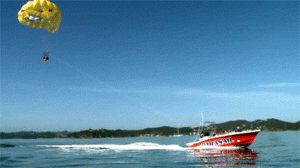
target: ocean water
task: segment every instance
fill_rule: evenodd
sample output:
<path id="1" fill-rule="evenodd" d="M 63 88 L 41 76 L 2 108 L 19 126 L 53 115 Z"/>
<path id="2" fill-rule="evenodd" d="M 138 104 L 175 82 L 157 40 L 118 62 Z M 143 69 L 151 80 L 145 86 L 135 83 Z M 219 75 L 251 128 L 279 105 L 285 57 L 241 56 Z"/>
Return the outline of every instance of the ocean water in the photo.
<path id="1" fill-rule="evenodd" d="M 38 168 L 51 167 L 102 167 L 106 168 L 113 167 L 173 167 L 268 167 L 300 167 L 300 131 L 290 131 L 286 132 L 265 132 L 259 133 L 253 144 L 246 149 L 236 148 L 226 148 L 204 149 L 191 150 L 184 147 L 186 143 L 194 141 L 195 137 L 191 136 L 173 137 L 126 138 L 83 139 L 2 139 L 0 143 L 1 144 L 0 151 L 0 167 L 34 167 Z"/>

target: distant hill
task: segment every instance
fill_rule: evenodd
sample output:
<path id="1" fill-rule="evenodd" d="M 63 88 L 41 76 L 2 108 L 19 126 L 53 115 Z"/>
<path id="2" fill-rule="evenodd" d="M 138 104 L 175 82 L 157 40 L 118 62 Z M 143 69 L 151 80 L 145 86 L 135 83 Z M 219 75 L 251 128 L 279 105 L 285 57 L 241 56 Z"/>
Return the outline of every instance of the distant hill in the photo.
<path id="1" fill-rule="evenodd" d="M 224 123 L 216 124 L 217 130 L 217 131 L 226 130 L 233 130 L 237 127 L 240 127 L 240 129 L 247 130 L 255 129 L 259 129 L 262 131 L 278 131 L 295 130 L 299 130 L 300 121 L 293 123 L 287 122 L 272 118 L 273 119 L 261 120 L 256 120 L 252 122 L 249 122 L 245 120 L 243 120 L 229 121 Z"/>
<path id="2" fill-rule="evenodd" d="M 8 133 L 0 132 L 0 139 L 29 139 L 46 138 L 66 138 L 68 133 L 67 131 L 61 132 L 42 132 L 26 131 L 22 131 L 20 132 L 16 132 Z"/>
<path id="3" fill-rule="evenodd" d="M 27 131 L 8 133 L 0 132 L 0 139 L 14 138 L 25 139 L 48 138 L 95 138 L 118 137 L 144 137 L 167 136 L 172 136 L 177 134 L 178 128 L 166 126 L 161 127 L 153 128 L 148 128 L 140 130 L 124 130 L 116 129 L 118 130 L 96 129 L 92 129 L 76 132 L 69 132 L 65 131 L 61 132 L 39 132 Z M 215 124 L 208 129 L 209 132 L 215 129 L 219 132 L 223 131 L 232 131 L 238 127 L 242 130 L 248 130 L 259 129 L 262 131 L 275 131 L 300 130 L 300 121 L 293 123 L 283 121 L 276 119 L 273 118 L 265 120 L 256 120 L 251 122 L 244 120 L 229 121 L 223 123 Z M 183 127 L 179 128 L 180 134 L 187 135 L 193 135 L 196 133 L 194 130 L 199 128 Z"/>
<path id="4" fill-rule="evenodd" d="M 225 130 L 223 131 L 227 130 L 225 131 L 233 130 L 238 127 L 240 127 L 244 125 L 245 127 L 245 125 L 249 125 L 251 122 L 244 120 L 237 120 L 235 121 L 229 121 L 224 123 L 216 124 L 214 125 L 218 128 L 215 129 L 218 131 Z"/>

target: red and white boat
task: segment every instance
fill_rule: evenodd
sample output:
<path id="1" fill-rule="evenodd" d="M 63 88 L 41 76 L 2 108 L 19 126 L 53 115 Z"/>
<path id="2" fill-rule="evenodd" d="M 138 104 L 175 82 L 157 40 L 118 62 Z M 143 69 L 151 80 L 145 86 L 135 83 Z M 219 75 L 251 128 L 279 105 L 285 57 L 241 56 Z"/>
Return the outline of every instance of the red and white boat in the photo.
<path id="1" fill-rule="evenodd" d="M 213 136 L 205 136 L 201 138 L 197 141 L 189 143 L 186 144 L 186 147 L 193 148 L 200 147 L 204 147 L 227 146 L 231 146 L 246 147 L 252 144 L 257 135 L 260 131 L 261 130 L 252 130 L 252 131 L 232 132 L 225 134 L 221 134 Z"/>

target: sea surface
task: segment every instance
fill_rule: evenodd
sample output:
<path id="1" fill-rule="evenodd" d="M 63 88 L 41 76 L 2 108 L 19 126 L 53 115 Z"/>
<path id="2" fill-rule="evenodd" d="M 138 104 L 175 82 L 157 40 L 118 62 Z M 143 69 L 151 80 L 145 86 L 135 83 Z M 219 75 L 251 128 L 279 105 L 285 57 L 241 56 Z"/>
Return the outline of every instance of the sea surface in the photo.
<path id="1" fill-rule="evenodd" d="M 300 167 L 300 131 L 289 131 L 285 132 L 263 132 L 259 133 L 253 144 L 246 149 L 236 148 L 224 148 L 191 150 L 184 147 L 186 143 L 194 141 L 196 136 L 168 137 L 154 137 L 132 138 L 114 138 L 92 139 L 4 139 L 0 140 L 0 167 L 29 167 L 38 168 L 61 167 L 101 167 L 105 168 L 116 167 L 135 167 L 173 167 L 241 167 Z"/>

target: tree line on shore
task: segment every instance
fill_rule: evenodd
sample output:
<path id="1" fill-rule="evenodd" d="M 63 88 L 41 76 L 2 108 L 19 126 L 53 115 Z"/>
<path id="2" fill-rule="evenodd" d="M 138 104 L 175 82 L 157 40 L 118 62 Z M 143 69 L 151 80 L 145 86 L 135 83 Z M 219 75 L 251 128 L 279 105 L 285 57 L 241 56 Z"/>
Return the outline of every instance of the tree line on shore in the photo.
<path id="1" fill-rule="evenodd" d="M 63 132 L 43 132 L 25 131 L 8 133 L 0 132 L 0 139 L 14 138 L 25 139 L 48 138 L 104 138 L 127 137 L 147 137 L 168 136 L 172 136 L 178 134 L 178 128 L 181 135 L 196 135 L 199 127 L 183 127 L 179 128 L 175 127 L 164 126 L 162 127 L 152 128 L 148 128 L 140 130 L 123 130 L 119 129 L 115 130 L 101 129 L 92 129 L 75 132 L 61 131 Z M 238 126 L 240 130 L 248 130 L 259 129 L 262 131 L 283 131 L 292 130 L 294 131 L 299 130 L 300 121 L 293 123 L 283 121 L 275 119 L 269 119 L 265 120 L 256 120 L 252 122 L 247 121 L 243 120 L 230 121 L 218 124 L 210 125 L 206 131 L 210 132 L 215 129 L 217 132 L 226 131 L 234 131 Z"/>

